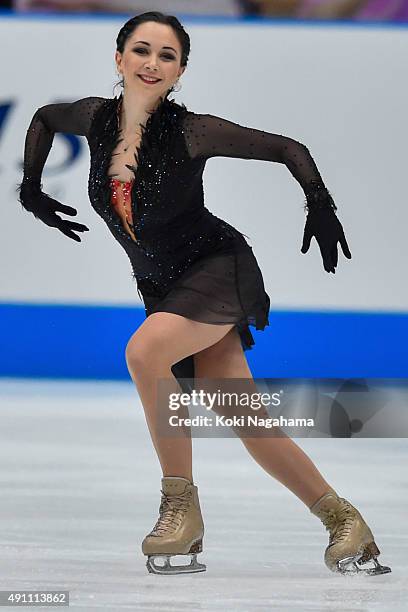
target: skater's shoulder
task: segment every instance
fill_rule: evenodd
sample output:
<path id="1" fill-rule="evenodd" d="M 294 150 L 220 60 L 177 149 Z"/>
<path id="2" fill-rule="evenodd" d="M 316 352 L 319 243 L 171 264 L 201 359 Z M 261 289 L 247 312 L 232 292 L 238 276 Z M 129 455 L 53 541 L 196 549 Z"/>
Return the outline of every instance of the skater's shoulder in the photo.
<path id="1" fill-rule="evenodd" d="M 90 95 L 92 96 L 87 96 L 76 100 L 75 104 L 79 107 L 87 107 L 90 109 L 102 106 L 102 105 L 112 101 L 114 99 L 101 96 Z"/>
<path id="2" fill-rule="evenodd" d="M 199 112 L 194 111 L 196 110 L 185 109 L 182 117 L 184 129 L 190 132 L 194 132 L 199 129 L 205 126 L 205 121 L 210 115 Z"/>

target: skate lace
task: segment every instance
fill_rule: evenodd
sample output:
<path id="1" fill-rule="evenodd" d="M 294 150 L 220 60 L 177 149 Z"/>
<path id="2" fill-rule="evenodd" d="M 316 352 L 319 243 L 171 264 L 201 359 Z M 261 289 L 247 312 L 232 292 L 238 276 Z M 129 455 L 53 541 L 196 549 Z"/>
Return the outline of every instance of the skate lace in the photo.
<path id="1" fill-rule="evenodd" d="M 192 495 L 192 491 L 186 491 L 185 493 L 170 496 L 161 491 L 162 495 L 159 511 L 159 517 L 150 534 L 151 535 L 162 535 L 169 531 L 169 529 L 174 530 L 179 527 L 183 519 L 185 513 L 189 507 Z"/>
<path id="2" fill-rule="evenodd" d="M 322 521 L 326 528 L 330 533 L 329 543 L 338 542 L 349 534 L 355 518 L 355 512 L 351 505 L 345 501 L 341 501 L 341 507 L 337 510 L 330 509 L 323 514 Z"/>

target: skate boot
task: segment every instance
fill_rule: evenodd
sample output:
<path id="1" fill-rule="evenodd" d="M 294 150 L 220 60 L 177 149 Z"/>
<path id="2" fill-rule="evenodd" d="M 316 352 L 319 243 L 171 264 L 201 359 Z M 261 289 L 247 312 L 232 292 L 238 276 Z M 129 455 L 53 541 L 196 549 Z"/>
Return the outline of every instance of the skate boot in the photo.
<path id="1" fill-rule="evenodd" d="M 204 533 L 204 528 L 199 501 L 197 487 L 187 479 L 180 477 L 162 477 L 162 495 L 158 519 L 153 529 L 144 539 L 142 545 L 142 553 L 148 556 L 146 565 L 150 573 L 169 575 L 174 574 L 198 572 L 206 570 L 206 566 L 197 562 L 196 555 L 202 551 L 202 540 Z M 170 565 L 170 558 L 176 555 L 191 555 L 190 565 Z M 161 557 L 165 560 L 163 565 L 155 564 L 156 559 Z"/>
<path id="2" fill-rule="evenodd" d="M 329 532 L 329 544 L 325 552 L 325 563 L 331 571 L 346 574 L 354 574 L 363 573 L 369 575 L 376 575 L 391 572 L 390 568 L 379 564 L 377 557 L 380 551 L 374 541 L 373 535 L 360 513 L 346 499 L 338 497 L 335 491 L 331 490 L 320 498 L 309 510 L 320 519 Z M 374 567 L 361 568 L 360 566 L 370 561 L 374 562 Z"/>

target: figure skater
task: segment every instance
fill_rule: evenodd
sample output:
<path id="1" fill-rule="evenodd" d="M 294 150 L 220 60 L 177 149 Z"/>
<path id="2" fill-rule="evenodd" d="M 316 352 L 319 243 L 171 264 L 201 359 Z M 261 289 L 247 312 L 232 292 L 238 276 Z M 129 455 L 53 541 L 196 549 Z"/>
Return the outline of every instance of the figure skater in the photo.
<path id="1" fill-rule="evenodd" d="M 145 306 L 146 318 L 126 344 L 126 362 L 141 399 L 148 426 L 163 473 L 159 517 L 152 531 L 143 539 L 142 548 L 150 572 L 166 574 L 202 571 L 206 566 L 197 562 L 196 555 L 201 552 L 204 529 L 197 488 L 193 481 L 191 436 L 161 437 L 158 432 L 159 420 L 156 410 L 158 380 L 178 381 L 190 377 L 253 380 L 244 353 L 255 343 L 248 325 L 263 330 L 268 324 L 270 302 L 257 261 L 243 234 L 205 208 L 202 177 L 207 159 L 218 156 L 284 163 L 305 192 L 307 215 L 301 252 L 307 253 L 313 236 L 318 241 L 325 271 L 334 274 L 338 261 L 338 242 L 346 258 L 352 258 L 340 223 L 336 215 L 336 206 L 306 146 L 289 137 L 242 126 L 216 116 L 195 113 L 167 98 L 186 69 L 191 39 L 177 18 L 158 12 L 147 12 L 129 19 L 118 32 L 115 59 L 124 91 L 115 98 L 89 97 L 70 103 L 49 104 L 36 110 L 28 129 L 25 143 L 23 180 L 18 187 L 20 204 L 34 216 L 79 243 L 79 233 L 89 230 L 86 226 L 62 218 L 57 212 L 74 217 L 78 211 L 53 199 L 42 191 L 41 175 L 56 132 L 70 133 L 87 137 L 91 155 L 88 189 L 90 202 L 129 257 L 137 287 Z M 330 532 L 324 561 L 331 570 L 341 572 L 385 573 L 391 570 L 380 565 L 373 535 L 359 512 L 347 500 L 338 496 L 304 452 L 288 437 L 242 437 L 243 444 L 259 465 L 296 495 Z M 173 566 L 169 560 L 174 555 L 191 555 L 190 565 Z M 165 557 L 164 565 L 156 564 L 157 557 Z M 371 560 L 375 567 L 359 567 Z"/>

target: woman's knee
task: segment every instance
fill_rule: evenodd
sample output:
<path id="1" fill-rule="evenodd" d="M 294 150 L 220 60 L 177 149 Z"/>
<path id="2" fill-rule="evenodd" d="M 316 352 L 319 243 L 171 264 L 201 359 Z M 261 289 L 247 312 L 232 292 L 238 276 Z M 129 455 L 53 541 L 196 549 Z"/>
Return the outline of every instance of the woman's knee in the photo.
<path id="1" fill-rule="evenodd" d="M 126 346 L 125 353 L 125 357 L 128 369 L 134 372 L 142 372 L 151 370 L 153 366 L 157 367 L 158 363 L 166 362 L 165 352 L 163 349 L 162 342 L 156 333 L 143 334 L 136 331 L 129 340 Z"/>

